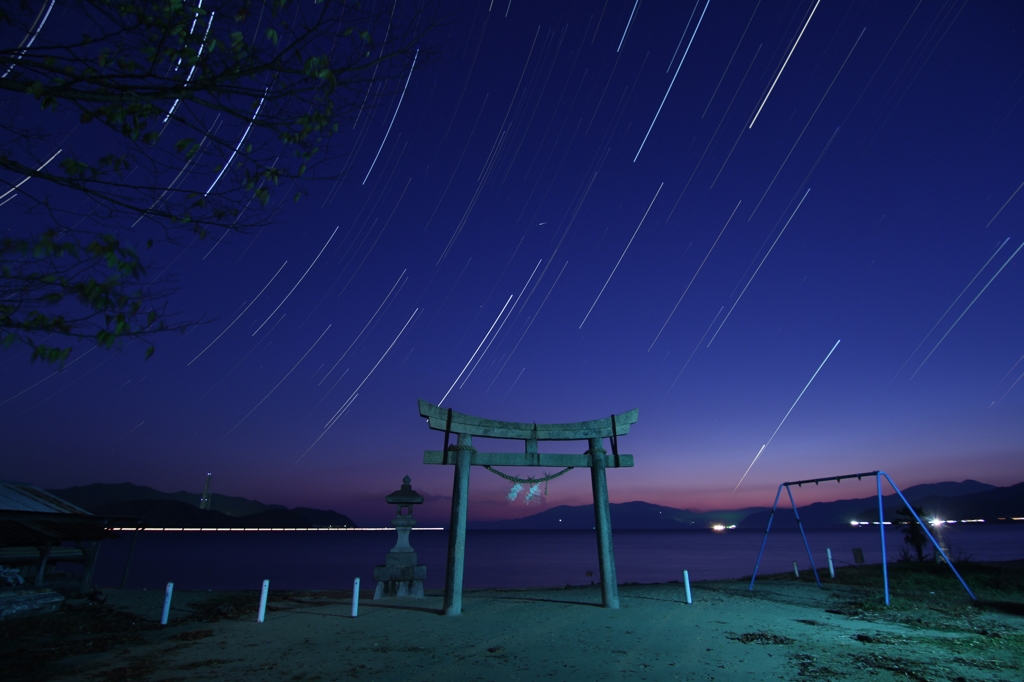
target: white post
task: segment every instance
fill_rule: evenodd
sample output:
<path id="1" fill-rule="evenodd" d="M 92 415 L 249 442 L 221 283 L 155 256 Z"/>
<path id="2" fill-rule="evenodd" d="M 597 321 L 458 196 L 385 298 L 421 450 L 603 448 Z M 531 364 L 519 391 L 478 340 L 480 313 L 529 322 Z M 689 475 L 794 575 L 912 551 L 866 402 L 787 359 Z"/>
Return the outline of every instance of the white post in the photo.
<path id="1" fill-rule="evenodd" d="M 692 599 L 688 571 L 684 569 L 683 573 L 683 577 L 685 590 L 686 602 L 688 604 L 692 604 Z"/>
<path id="2" fill-rule="evenodd" d="M 830 576 L 833 580 L 835 577 L 835 573 L 832 555 L 830 548 L 827 548 L 827 554 L 828 564 Z"/>
<path id="3" fill-rule="evenodd" d="M 796 561 L 794 561 L 793 564 L 793 568 L 795 576 L 798 578 L 800 577 L 798 566 Z"/>
<path id="4" fill-rule="evenodd" d="M 168 582 L 166 587 L 162 613 L 160 624 L 165 625 L 167 624 L 168 620 L 174 586 L 174 582 Z"/>
<path id="5" fill-rule="evenodd" d="M 264 623 L 269 589 L 269 580 L 265 579 L 262 584 L 261 594 L 258 614 L 257 623 Z"/>
<path id="6" fill-rule="evenodd" d="M 355 618 L 358 614 L 360 581 L 360 578 L 356 577 L 354 581 L 352 602 L 351 617 Z"/>

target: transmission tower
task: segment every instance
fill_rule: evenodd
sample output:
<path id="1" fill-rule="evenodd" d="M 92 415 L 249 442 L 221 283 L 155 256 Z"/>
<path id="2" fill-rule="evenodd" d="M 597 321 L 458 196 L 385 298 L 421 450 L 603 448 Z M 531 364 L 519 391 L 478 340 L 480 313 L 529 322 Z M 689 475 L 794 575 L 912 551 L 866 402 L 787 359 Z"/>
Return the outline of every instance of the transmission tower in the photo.
<path id="1" fill-rule="evenodd" d="M 208 473 L 207 476 L 204 492 L 202 495 L 199 507 L 201 509 L 211 509 L 211 501 L 210 484 L 212 473 Z"/>

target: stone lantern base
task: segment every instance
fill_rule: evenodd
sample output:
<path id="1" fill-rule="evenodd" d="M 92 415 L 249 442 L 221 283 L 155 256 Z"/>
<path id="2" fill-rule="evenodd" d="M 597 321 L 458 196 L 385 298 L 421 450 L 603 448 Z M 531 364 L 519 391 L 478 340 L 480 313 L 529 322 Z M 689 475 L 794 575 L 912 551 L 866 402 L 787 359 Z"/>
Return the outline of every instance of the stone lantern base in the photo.
<path id="1" fill-rule="evenodd" d="M 423 583 L 426 576 L 426 565 L 416 565 L 417 557 L 416 552 L 391 552 L 387 555 L 385 566 L 378 565 L 374 570 L 374 578 L 377 582 L 375 591 L 374 599 L 405 596 L 419 598 L 424 598 Z"/>
<path id="2" fill-rule="evenodd" d="M 423 598 L 423 582 L 426 577 L 426 565 L 417 565 L 417 555 L 408 542 L 409 534 L 415 522 L 411 517 L 400 513 L 393 521 L 398 535 L 398 541 L 395 546 L 387 555 L 384 565 L 379 565 L 374 568 L 374 578 L 377 582 L 374 599 L 405 596 Z"/>
<path id="3" fill-rule="evenodd" d="M 400 542 L 399 545 L 406 545 L 391 550 L 386 557 L 385 565 L 379 565 L 374 568 L 374 578 L 377 582 L 374 599 L 405 596 L 423 598 L 423 582 L 426 576 L 426 565 L 417 565 L 417 554 L 405 543 Z M 408 534 L 410 528 L 400 528 L 400 537 Z"/>

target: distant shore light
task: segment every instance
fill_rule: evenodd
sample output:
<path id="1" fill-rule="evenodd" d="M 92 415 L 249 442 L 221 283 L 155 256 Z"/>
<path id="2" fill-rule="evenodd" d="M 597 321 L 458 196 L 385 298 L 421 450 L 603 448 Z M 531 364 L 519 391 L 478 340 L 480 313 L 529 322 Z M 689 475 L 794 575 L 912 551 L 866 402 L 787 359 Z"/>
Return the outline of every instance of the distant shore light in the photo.
<path id="1" fill-rule="evenodd" d="M 142 528 L 128 527 L 115 527 L 107 529 L 116 532 L 123 532 L 140 530 L 145 531 L 178 532 L 222 532 L 227 531 L 244 532 L 252 532 L 256 531 L 263 532 L 298 531 L 395 531 L 394 527 L 364 528 L 335 527 L 293 528 L 194 528 L 172 527 L 146 527 Z M 443 531 L 444 527 L 426 527 L 424 528 L 413 528 L 414 531 Z"/>

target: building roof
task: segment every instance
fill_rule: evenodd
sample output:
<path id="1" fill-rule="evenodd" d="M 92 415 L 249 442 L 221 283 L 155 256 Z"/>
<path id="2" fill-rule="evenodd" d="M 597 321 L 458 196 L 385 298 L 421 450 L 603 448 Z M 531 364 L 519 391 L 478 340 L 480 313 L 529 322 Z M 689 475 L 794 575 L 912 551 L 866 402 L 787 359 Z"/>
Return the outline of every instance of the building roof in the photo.
<path id="1" fill-rule="evenodd" d="M 116 535 L 104 528 L 106 520 L 32 485 L 0 480 L 0 546 L 20 546 L 39 545 L 49 542 L 102 540 Z"/>
<path id="2" fill-rule="evenodd" d="M 86 515 L 90 515 L 89 512 L 47 492 L 34 486 L 24 483 L 5 481 L 0 481 L 0 511 L 14 511 Z"/>
<path id="3" fill-rule="evenodd" d="M 0 511 L 0 547 L 37 546 L 49 542 L 58 544 L 65 541 L 91 541 L 117 537 L 116 533 L 104 529 L 103 519 L 91 516 L 81 517 L 70 515 L 45 514 L 29 512 L 20 512 Z"/>

